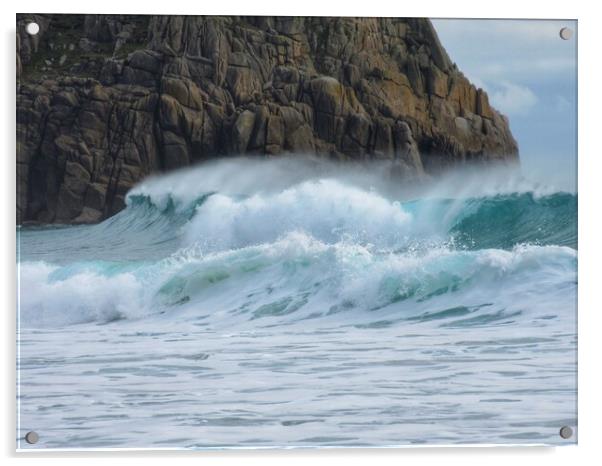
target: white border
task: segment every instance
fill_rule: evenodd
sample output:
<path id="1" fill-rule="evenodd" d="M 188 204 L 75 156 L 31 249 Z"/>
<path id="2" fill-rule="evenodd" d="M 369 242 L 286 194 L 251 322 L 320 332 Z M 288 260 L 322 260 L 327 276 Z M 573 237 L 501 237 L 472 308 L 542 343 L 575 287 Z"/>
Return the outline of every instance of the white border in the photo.
<path id="1" fill-rule="evenodd" d="M 209 458 L 215 464 L 237 464 L 243 461 L 247 464 L 306 464 L 309 459 L 318 466 L 333 463 L 351 465 L 375 461 L 381 464 L 397 464 L 401 461 L 441 463 L 451 461 L 482 466 L 485 459 L 489 465 L 507 464 L 519 460 L 534 464 L 559 465 L 595 463 L 595 458 L 600 456 L 598 449 L 600 426 L 601 371 L 598 356 L 600 336 L 602 330 L 599 276 L 601 230 L 599 217 L 601 196 L 602 152 L 599 146 L 602 76 L 599 53 L 601 15 L 594 2 L 562 1 L 530 2 L 523 0 L 506 0 L 502 2 L 471 1 L 467 0 L 393 1 L 373 0 L 356 4 L 339 0 L 306 0 L 299 2 L 231 0 L 227 2 L 167 2 L 106 0 L 102 2 L 60 1 L 23 1 L 13 5 L 2 5 L 3 68 L 1 89 L 3 93 L 0 129 L 4 146 L 2 157 L 2 210 L 4 222 L 2 230 L 2 295 L 7 297 L 2 311 L 4 336 L 2 398 L 5 413 L 0 431 L 3 455 L 10 465 L 14 461 L 24 465 L 43 457 L 47 464 L 81 463 L 85 457 L 85 464 L 99 464 L 102 460 L 123 458 L 134 464 L 163 464 L 167 458 L 176 458 L 185 464 Z M 188 452 L 167 450 L 149 451 L 112 450 L 96 452 L 57 452 L 15 453 L 15 295 L 16 285 L 15 262 L 15 75 L 14 40 L 15 12 L 87 13 L 208 14 L 392 16 L 534 18 L 579 19 L 579 364 L 579 447 L 494 447 L 490 448 L 440 447 L 397 449 L 248 450 Z"/>

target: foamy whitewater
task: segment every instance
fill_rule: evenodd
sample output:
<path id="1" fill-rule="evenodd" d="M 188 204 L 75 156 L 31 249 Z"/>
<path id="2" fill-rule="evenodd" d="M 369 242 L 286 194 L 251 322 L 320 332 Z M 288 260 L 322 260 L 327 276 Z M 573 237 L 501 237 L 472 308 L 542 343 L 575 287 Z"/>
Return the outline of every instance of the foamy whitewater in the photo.
<path id="1" fill-rule="evenodd" d="M 231 159 L 148 180 L 129 192 L 126 209 L 98 225 L 18 229 L 19 301 L 19 447 L 24 448 L 177 448 L 363 446 L 476 443 L 566 444 L 557 432 L 564 425 L 576 426 L 576 383 L 577 195 L 534 184 L 508 169 L 459 174 L 402 189 L 378 164 L 370 170 L 296 159 L 265 161 Z M 40 443 L 30 446 L 21 439 L 30 429 L 40 433 Z"/>

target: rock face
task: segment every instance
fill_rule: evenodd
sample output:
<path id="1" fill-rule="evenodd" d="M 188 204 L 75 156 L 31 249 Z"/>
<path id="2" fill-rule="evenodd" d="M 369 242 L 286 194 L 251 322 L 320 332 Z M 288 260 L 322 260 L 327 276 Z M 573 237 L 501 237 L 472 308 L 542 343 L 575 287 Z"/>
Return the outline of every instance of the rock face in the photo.
<path id="1" fill-rule="evenodd" d="M 516 160 L 519 154 L 506 119 L 490 106 L 486 92 L 473 86 L 450 60 L 428 19 L 289 17 L 120 16 L 114 15 L 17 15 L 17 220 L 50 223 L 98 222 L 124 208 L 124 196 L 134 183 L 152 172 L 174 169 L 210 158 L 238 154 L 314 153 L 342 160 L 389 159 L 402 178 L 432 173 L 469 161 Z M 25 24 L 33 19 L 40 25 L 40 33 L 32 38 L 25 31 Z"/>

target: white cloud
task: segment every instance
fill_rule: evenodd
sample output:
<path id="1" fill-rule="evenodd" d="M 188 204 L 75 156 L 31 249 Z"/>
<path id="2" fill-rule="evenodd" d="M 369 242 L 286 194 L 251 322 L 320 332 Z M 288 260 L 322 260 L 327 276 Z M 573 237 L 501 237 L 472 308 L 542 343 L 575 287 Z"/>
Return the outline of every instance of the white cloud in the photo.
<path id="1" fill-rule="evenodd" d="M 544 73 L 553 73 L 570 72 L 576 70 L 576 60 L 569 58 L 553 57 L 555 58 L 534 58 L 530 59 L 512 58 L 503 58 L 497 63 L 488 63 L 477 66 L 479 74 L 487 78 L 497 78 L 510 75 L 517 77 L 528 78 L 542 78 Z"/>
<path id="2" fill-rule="evenodd" d="M 505 81 L 492 85 L 493 90 L 490 94 L 490 98 L 493 105 L 503 113 L 507 115 L 523 115 L 528 114 L 531 109 L 535 106 L 538 100 L 536 95 L 529 87 Z"/>
<path id="3" fill-rule="evenodd" d="M 560 113 L 564 113 L 572 108 L 572 105 L 570 101 L 565 97 L 561 95 L 556 95 L 554 101 L 554 106 L 556 111 Z"/>

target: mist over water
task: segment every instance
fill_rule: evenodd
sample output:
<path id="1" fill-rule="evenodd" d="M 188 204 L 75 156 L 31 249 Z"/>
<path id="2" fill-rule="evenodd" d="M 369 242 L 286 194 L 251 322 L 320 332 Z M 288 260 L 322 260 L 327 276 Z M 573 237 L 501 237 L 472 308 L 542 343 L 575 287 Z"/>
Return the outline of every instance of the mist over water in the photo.
<path id="1" fill-rule="evenodd" d="M 44 447 L 101 446 L 145 447 L 372 446 L 417 443 L 561 443 L 558 428 L 576 424 L 576 305 L 577 267 L 576 194 L 528 180 L 517 167 L 475 168 L 413 183 L 390 176 L 389 164 L 345 165 L 298 157 L 267 160 L 232 158 L 146 180 L 128 193 L 126 209 L 99 225 L 19 229 L 21 424 L 47 432 Z"/>

